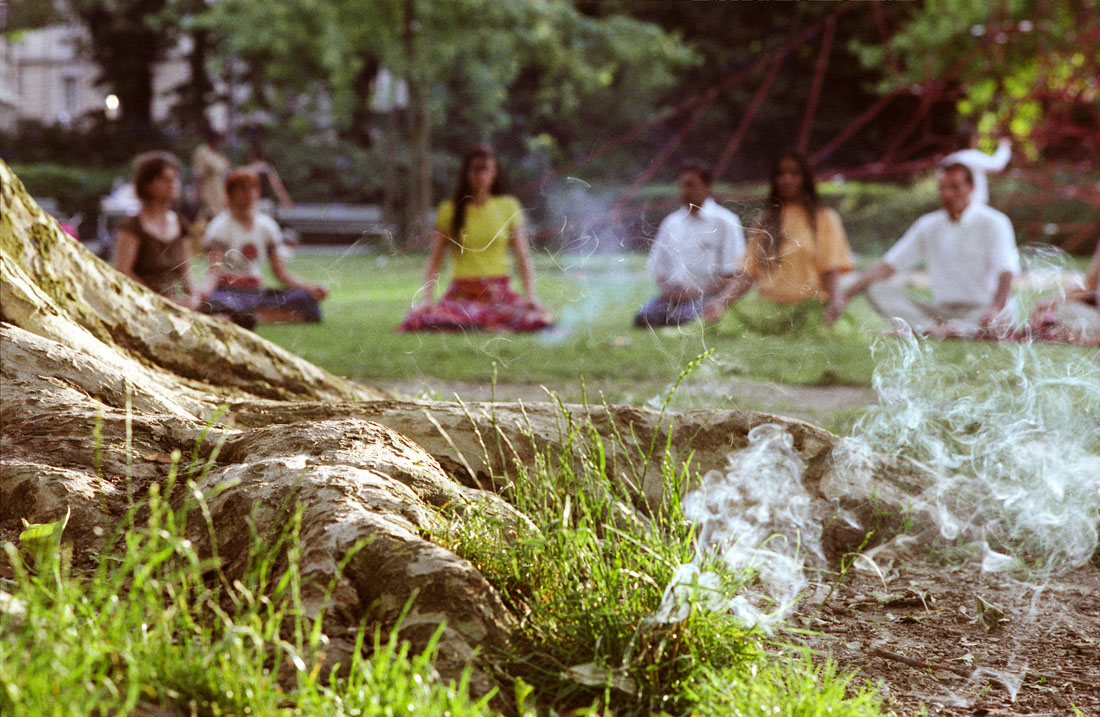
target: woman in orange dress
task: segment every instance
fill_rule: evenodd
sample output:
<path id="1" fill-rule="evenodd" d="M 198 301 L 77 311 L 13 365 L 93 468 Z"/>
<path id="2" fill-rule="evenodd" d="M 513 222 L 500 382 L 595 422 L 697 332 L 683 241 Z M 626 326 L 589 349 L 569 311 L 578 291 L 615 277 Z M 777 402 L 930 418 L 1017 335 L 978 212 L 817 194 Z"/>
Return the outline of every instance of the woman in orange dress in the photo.
<path id="1" fill-rule="evenodd" d="M 772 169 L 768 201 L 762 217 L 750 232 L 739 278 L 729 284 L 726 290 L 704 308 L 704 317 L 712 322 L 719 318 L 727 306 L 738 299 L 755 284 L 762 299 L 795 310 L 806 307 L 807 311 L 820 312 L 841 299 L 838 283 L 840 275 L 852 268 L 852 259 L 844 228 L 837 212 L 821 203 L 809 165 L 798 152 L 786 152 L 779 156 Z"/>

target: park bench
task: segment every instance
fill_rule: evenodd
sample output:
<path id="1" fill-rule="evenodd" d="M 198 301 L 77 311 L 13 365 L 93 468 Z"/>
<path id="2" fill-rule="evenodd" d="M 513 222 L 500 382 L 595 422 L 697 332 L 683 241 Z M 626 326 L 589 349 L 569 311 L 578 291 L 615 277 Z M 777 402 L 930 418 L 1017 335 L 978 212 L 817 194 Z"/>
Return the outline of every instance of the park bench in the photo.
<path id="1" fill-rule="evenodd" d="M 382 208 L 375 205 L 359 205 L 331 203 L 297 203 L 290 207 L 277 207 L 273 214 L 281 226 L 294 231 L 302 243 L 353 243 L 359 241 L 381 240 L 388 245 L 392 244 L 396 229 L 394 225 L 384 221 Z"/>
<path id="2" fill-rule="evenodd" d="M 384 221 L 382 207 L 375 205 L 328 203 L 297 203 L 290 207 L 273 207 L 270 212 L 287 233 L 288 238 L 302 243 L 377 244 L 393 249 L 396 226 Z M 139 205 L 128 184 L 113 190 L 112 195 L 102 198 L 97 231 L 97 247 L 101 247 L 100 256 L 109 255 L 118 223 L 137 212 Z"/>

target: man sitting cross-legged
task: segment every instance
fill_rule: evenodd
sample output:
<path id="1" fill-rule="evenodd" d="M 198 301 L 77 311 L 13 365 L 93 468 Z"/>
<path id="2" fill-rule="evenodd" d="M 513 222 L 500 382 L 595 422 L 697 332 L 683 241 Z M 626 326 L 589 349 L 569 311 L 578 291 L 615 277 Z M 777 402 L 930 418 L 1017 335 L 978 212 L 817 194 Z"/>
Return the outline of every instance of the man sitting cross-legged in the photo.
<path id="1" fill-rule="evenodd" d="M 826 315 L 827 322 L 838 317 L 850 299 L 866 290 L 872 306 L 883 316 L 905 320 L 915 332 L 931 335 L 968 337 L 987 332 L 995 334 L 1008 333 L 1014 326 L 1014 309 L 1010 294 L 1013 277 L 1020 272 L 1020 262 L 1011 221 L 1004 214 L 983 204 L 972 202 L 973 180 L 970 170 L 963 164 L 951 164 L 938 170 L 937 179 L 941 209 L 920 217 L 880 261 L 863 271 Z M 931 285 L 932 301 L 925 301 L 910 295 L 904 287 L 880 282 L 896 273 L 915 267 L 922 262 L 926 265 Z"/>
<path id="2" fill-rule="evenodd" d="M 712 177 L 710 170 L 701 163 L 689 162 L 682 166 L 678 174 L 680 195 L 683 206 L 662 221 L 647 262 L 647 271 L 656 281 L 660 293 L 644 305 L 634 318 L 636 327 L 675 326 L 691 322 L 700 316 L 707 302 L 715 298 L 736 273 L 745 247 L 743 228 L 737 215 L 721 206 L 710 196 Z"/>

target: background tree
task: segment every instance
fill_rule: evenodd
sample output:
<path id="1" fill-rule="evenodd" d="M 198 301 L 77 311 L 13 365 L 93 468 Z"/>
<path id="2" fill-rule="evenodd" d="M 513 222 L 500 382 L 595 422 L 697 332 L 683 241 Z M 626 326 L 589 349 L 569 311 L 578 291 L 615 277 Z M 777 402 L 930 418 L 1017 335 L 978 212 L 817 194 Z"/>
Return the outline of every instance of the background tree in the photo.
<path id="1" fill-rule="evenodd" d="M 169 0 L 67 0 L 70 9 L 89 33 L 87 52 L 100 68 L 100 81 L 119 97 L 123 123 L 129 133 L 138 140 L 148 137 L 153 130 L 152 107 L 154 97 L 153 66 L 178 39 L 178 28 L 169 15 L 163 12 L 170 6 Z"/>
<path id="2" fill-rule="evenodd" d="M 945 92 L 956 99 L 955 107 L 968 128 L 975 130 L 989 150 L 997 136 L 1011 136 L 1031 157 L 1088 159 L 1094 167 L 1100 160 L 1100 90 L 1095 81 L 1100 75 L 1100 56 L 1092 49 L 1100 39 L 1100 13 L 1094 3 L 1071 0 L 1018 0 L 994 5 L 978 0 L 939 0 L 913 9 L 886 44 L 861 44 L 855 48 L 865 67 L 884 67 L 887 73 L 886 83 L 921 82 L 928 78 L 938 78 Z M 893 64 L 884 61 L 889 55 L 897 59 Z"/>
<path id="3" fill-rule="evenodd" d="M 215 29 L 199 21 L 208 6 L 208 0 L 170 0 L 169 4 L 161 14 L 161 22 L 177 26 L 181 34 L 190 40 L 186 56 L 188 67 L 188 78 L 174 89 L 177 100 L 173 110 L 183 133 L 199 137 L 208 121 L 207 110 L 215 101 L 221 98 L 216 91 L 214 79 L 211 73 L 212 59 L 218 38 Z"/>
<path id="4" fill-rule="evenodd" d="M 691 51 L 654 25 L 623 16 L 596 18 L 583 15 L 569 1 L 500 3 L 478 0 L 437 3 L 385 0 L 367 4 L 343 0 L 326 3 L 298 0 L 270 5 L 228 0 L 213 6 L 206 21 L 225 34 L 219 53 L 239 59 L 245 67 L 244 80 L 253 88 L 250 105 L 269 114 L 275 121 L 303 132 L 327 132 L 331 140 L 350 139 L 362 150 L 370 133 L 363 130 L 371 98 L 362 93 L 371 69 L 388 68 L 409 83 L 403 163 L 420 196 L 447 191 L 461 150 L 475 141 L 495 142 L 509 165 L 518 165 L 520 180 L 537 174 L 554 161 L 583 151 L 612 132 L 654 112 L 657 95 L 676 80 L 675 71 L 694 60 Z M 443 151 L 434 168 L 412 167 L 413 156 L 429 154 L 433 148 Z M 421 199 L 409 214 L 420 217 L 425 204 Z M 433 191 L 422 191 L 426 181 Z"/>
<path id="5" fill-rule="evenodd" d="M 11 0 L 5 3 L 0 3 L 0 32 L 15 32 L 21 30 L 40 27 L 61 22 L 65 19 L 55 3 L 45 0 Z"/>
<path id="6" fill-rule="evenodd" d="M 993 5 L 975 0 L 937 0 L 908 13 L 886 44 L 855 46 L 865 66 L 884 66 L 888 72 L 880 88 L 917 83 L 951 103 L 959 128 L 951 149 L 973 144 L 991 152 L 998 137 L 1011 137 L 1014 148 L 1011 177 L 1002 183 L 1003 195 L 994 199 L 1016 211 L 1015 222 L 1020 239 L 1052 242 L 1069 252 L 1090 253 L 1100 231 L 1100 193 L 1087 176 L 1100 168 L 1100 57 L 1094 49 L 1100 41 L 1100 9 L 1095 3 L 1072 0 L 1016 0 Z"/>
<path id="7" fill-rule="evenodd" d="M 725 177 L 737 180 L 764 176 L 776 153 L 787 147 L 796 147 L 806 133 L 804 149 L 812 153 L 829 141 L 878 100 L 887 59 L 861 65 L 853 53 L 852 45 L 873 45 L 910 12 L 907 3 L 875 3 L 851 6 L 829 3 L 790 3 L 781 8 L 768 3 L 683 3 L 667 0 L 636 3 L 623 0 L 580 0 L 577 5 L 586 13 L 599 17 L 625 15 L 654 24 L 677 36 L 699 54 L 702 62 L 681 71 L 663 99 L 667 106 L 721 87 L 710 109 L 705 111 L 684 140 L 681 153 L 711 158 L 722 157 L 743 121 L 747 123 Z M 828 159 L 832 166 L 849 166 L 877 160 L 888 135 L 911 110 L 916 100 L 905 98 L 862 129 L 855 141 L 844 145 Z M 654 153 L 671 139 L 690 118 L 686 113 L 652 131 L 646 138 Z M 815 78 L 820 69 L 822 83 L 815 89 Z M 773 68 L 772 56 L 781 64 Z M 758 91 L 762 94 L 753 108 Z"/>

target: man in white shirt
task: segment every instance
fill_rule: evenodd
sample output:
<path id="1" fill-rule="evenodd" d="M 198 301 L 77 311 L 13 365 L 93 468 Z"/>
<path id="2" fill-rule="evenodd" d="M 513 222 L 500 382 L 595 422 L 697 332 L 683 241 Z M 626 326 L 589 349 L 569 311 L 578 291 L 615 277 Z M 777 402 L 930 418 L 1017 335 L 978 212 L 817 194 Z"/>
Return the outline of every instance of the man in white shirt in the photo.
<path id="1" fill-rule="evenodd" d="M 983 204 L 972 202 L 973 180 L 969 167 L 962 164 L 951 164 L 937 171 L 937 181 L 942 209 L 920 217 L 880 261 L 862 272 L 845 292 L 839 305 L 827 312 L 826 321 L 834 320 L 852 297 L 866 290 L 873 307 L 886 317 L 904 319 L 916 332 L 945 336 L 972 336 L 984 330 L 1005 331 L 1012 327 L 1014 319 L 1010 291 L 1013 278 L 1021 268 L 1011 221 L 1004 214 Z M 932 302 L 909 296 L 904 287 L 880 282 L 897 272 L 913 268 L 922 262 L 926 264 L 931 285 Z"/>
<path id="2" fill-rule="evenodd" d="M 634 318 L 636 327 L 675 326 L 693 321 L 701 315 L 706 304 L 716 298 L 736 274 L 745 248 L 744 231 L 737 215 L 721 206 L 711 196 L 712 176 L 708 167 L 696 161 L 682 165 L 678 175 L 680 198 L 684 205 L 664 219 L 659 228 L 647 262 L 647 272 L 655 279 L 660 293 L 644 305 Z"/>

